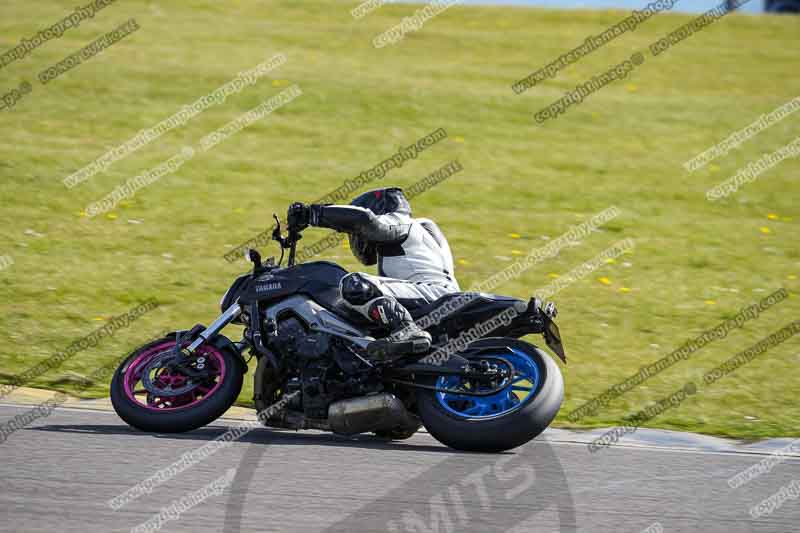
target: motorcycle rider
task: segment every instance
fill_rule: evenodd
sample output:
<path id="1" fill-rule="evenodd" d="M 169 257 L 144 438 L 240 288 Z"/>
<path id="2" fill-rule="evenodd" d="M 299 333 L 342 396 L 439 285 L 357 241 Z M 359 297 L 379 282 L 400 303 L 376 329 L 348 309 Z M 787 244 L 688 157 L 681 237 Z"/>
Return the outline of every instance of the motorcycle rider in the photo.
<path id="1" fill-rule="evenodd" d="M 349 273 L 340 282 L 341 295 L 346 304 L 377 325 L 383 326 L 388 333 L 386 337 L 373 341 L 367 348 L 368 355 L 376 359 L 390 359 L 410 353 L 423 353 L 431 346 L 431 335 L 415 324 L 408 310 L 400 301 L 410 305 L 423 305 L 434 301 L 444 295 L 461 291 L 453 273 L 453 259 L 448 242 L 436 224 L 429 219 L 412 217 L 411 207 L 400 188 L 391 187 L 365 192 L 354 199 L 350 205 L 311 204 L 294 203 L 289 209 L 289 224 L 301 229 L 309 225 L 333 229 L 348 234 L 351 251 L 362 264 L 369 266 L 378 264 L 378 276 L 362 273 Z"/>

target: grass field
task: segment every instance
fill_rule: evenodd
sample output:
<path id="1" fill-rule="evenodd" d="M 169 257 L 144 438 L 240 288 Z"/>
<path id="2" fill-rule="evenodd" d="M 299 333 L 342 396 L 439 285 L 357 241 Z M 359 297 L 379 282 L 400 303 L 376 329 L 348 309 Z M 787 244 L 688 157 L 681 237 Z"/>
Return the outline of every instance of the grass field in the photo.
<path id="1" fill-rule="evenodd" d="M 731 15 L 637 67 L 630 77 L 605 87 L 555 120 L 538 125 L 532 115 L 571 89 L 690 20 L 690 15 L 661 14 L 520 96 L 509 86 L 628 14 L 512 8 L 453 7 L 395 45 L 375 50 L 371 40 L 413 13 L 415 6 L 393 3 L 357 21 L 349 15 L 356 2 L 307 1 L 153 2 L 131 0 L 114 4 L 0 71 L 0 95 L 28 80 L 33 88 L 9 111 L 0 111 L 0 254 L 14 259 L 0 274 L 0 382 L 42 360 L 145 299 L 155 298 L 162 304 L 133 325 L 31 382 L 32 386 L 74 391 L 76 379 L 163 331 L 209 322 L 217 315 L 219 298 L 246 263 L 226 263 L 223 253 L 270 226 L 272 212 L 284 213 L 290 201 L 313 201 L 439 127 L 449 136 L 374 184 L 408 186 L 455 158 L 465 169 L 413 201 L 416 213 L 436 219 L 451 242 L 462 287 L 470 286 L 606 208 L 616 205 L 622 213 L 590 236 L 495 291 L 524 298 L 621 239 L 634 238 L 635 249 L 554 295 L 570 364 L 563 368 L 568 396 L 555 425 L 568 425 L 567 412 L 781 286 L 791 297 L 580 422 L 586 426 L 612 425 L 693 379 L 701 386 L 703 373 L 800 316 L 797 294 L 800 281 L 800 161 L 786 160 L 728 198 L 711 204 L 704 192 L 755 159 L 791 142 L 799 130 L 800 114 L 790 116 L 699 171 L 687 174 L 682 163 L 800 93 L 797 58 L 800 41 L 797 17 Z M 799 386 L 800 342 L 794 337 L 652 421 L 647 426 L 750 438 L 800 435 Z M 289 60 L 273 73 L 69 191 L 61 181 L 99 156 L 281 51 Z M 83 209 L 132 177 L 159 164 L 294 83 L 303 95 L 141 191 L 110 213 L 90 219 Z M 0 51 L 6 50 L 72 12 L 76 3 L 9 1 L 0 6 Z M 141 29 L 60 77 L 42 86 L 36 74 L 134 17 Z M 322 254 L 353 270 L 358 266 L 343 247 Z M 108 395 L 106 382 L 84 392 L 89 397 Z M 249 373 L 240 402 L 248 405 L 253 391 Z M 308 243 L 326 234 L 316 230 L 307 232 Z"/>

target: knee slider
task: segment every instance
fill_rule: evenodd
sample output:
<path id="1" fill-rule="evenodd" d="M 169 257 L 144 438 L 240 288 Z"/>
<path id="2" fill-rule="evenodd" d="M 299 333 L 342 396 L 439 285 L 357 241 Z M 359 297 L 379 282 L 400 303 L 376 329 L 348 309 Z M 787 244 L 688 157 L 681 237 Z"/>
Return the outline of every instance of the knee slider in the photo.
<path id="1" fill-rule="evenodd" d="M 343 299 L 350 304 L 358 306 L 365 304 L 371 300 L 383 296 L 378 286 L 366 278 L 357 273 L 350 273 L 342 278 L 340 285 L 341 294 Z"/>

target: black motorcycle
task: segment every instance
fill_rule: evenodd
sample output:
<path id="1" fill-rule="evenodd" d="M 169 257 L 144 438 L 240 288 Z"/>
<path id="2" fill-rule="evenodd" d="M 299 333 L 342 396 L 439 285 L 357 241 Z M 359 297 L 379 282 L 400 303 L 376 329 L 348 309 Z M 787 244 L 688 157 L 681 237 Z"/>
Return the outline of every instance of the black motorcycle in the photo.
<path id="1" fill-rule="evenodd" d="M 111 400 L 118 415 L 131 426 L 151 432 L 186 432 L 210 423 L 223 414 L 238 397 L 248 365 L 243 354 L 255 355 L 254 400 L 261 421 L 266 427 L 322 430 L 347 435 L 372 432 L 385 439 L 408 439 L 422 426 L 439 441 L 458 450 L 497 452 L 520 446 L 540 434 L 555 418 L 563 399 L 563 380 L 556 362 L 539 348 L 518 338 L 531 333 L 542 333 L 549 347 L 566 363 L 558 329 L 553 320 L 556 308 L 533 297 L 527 302 L 513 298 L 482 293 L 456 293 L 419 307 L 403 302 L 414 317 L 433 337 L 430 353 L 409 355 L 390 361 L 374 361 L 367 356 L 366 346 L 384 332 L 342 303 L 338 283 L 348 272 L 334 263 L 322 260 L 295 265 L 295 251 L 302 232 L 290 224 L 285 238 L 277 217 L 272 237 L 281 245 L 281 255 L 277 265 L 272 257 L 264 263 L 256 250 L 248 250 L 247 257 L 253 264 L 253 271 L 237 278 L 221 300 L 221 315 L 209 326 L 171 333 L 134 351 L 118 368 L 111 383 Z M 219 332 L 230 323 L 244 326 L 243 339 L 234 343 Z M 287 267 L 281 267 L 285 250 L 289 251 Z"/>

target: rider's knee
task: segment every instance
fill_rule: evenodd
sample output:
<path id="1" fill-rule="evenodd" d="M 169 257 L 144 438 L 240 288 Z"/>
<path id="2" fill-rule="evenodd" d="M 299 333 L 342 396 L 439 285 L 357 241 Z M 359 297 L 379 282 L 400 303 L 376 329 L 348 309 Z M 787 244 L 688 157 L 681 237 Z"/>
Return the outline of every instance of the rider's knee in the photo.
<path id="1" fill-rule="evenodd" d="M 360 306 L 376 298 L 384 296 L 378 285 L 359 273 L 350 273 L 343 277 L 340 282 L 340 288 L 343 299 L 348 303 L 355 306 Z"/>

